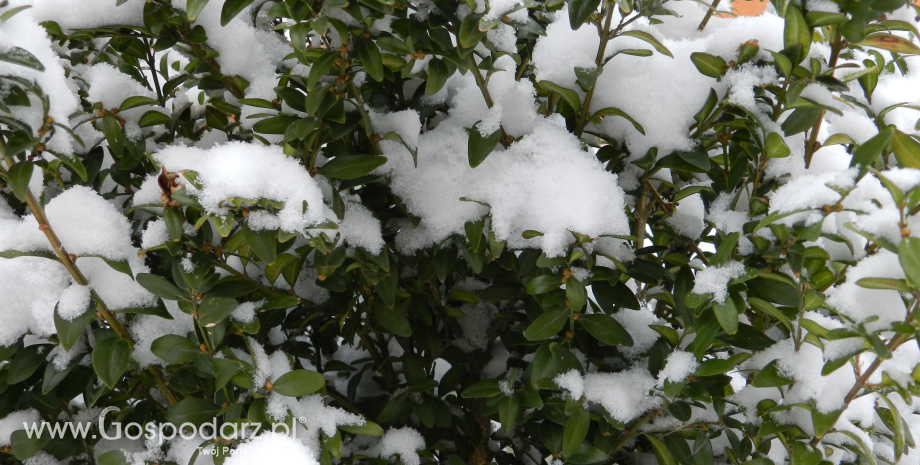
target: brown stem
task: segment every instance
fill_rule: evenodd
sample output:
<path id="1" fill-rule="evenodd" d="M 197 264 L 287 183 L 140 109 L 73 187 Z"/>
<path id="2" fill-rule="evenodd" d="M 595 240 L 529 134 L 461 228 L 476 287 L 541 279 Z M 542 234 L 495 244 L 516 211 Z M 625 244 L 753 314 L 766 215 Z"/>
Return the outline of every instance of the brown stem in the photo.
<path id="1" fill-rule="evenodd" d="M 378 155 L 382 154 L 378 140 L 380 136 L 375 134 L 371 120 L 365 109 L 365 104 L 360 93 L 352 80 L 348 80 L 348 88 L 349 92 L 358 103 L 357 108 L 362 117 L 365 122 L 365 127 L 367 136 L 371 143 L 374 149 Z"/>
<path id="2" fill-rule="evenodd" d="M 810 167 L 810 163 L 814 154 L 818 147 L 817 138 L 822 125 L 826 110 L 822 109 L 820 113 L 817 121 L 811 130 L 811 132 L 805 148 L 805 165 L 806 169 Z M 844 46 L 844 42 L 839 31 L 837 31 L 832 42 L 831 54 L 828 64 L 830 71 L 830 76 L 833 77 L 835 68 L 842 48 Z"/>
<path id="3" fill-rule="evenodd" d="M 869 379 L 884 361 L 878 356 L 861 376 L 857 380 L 855 384 L 847 394 L 844 400 L 844 408 L 838 411 L 833 423 L 835 424 L 839 417 L 850 403 L 857 397 Z M 904 343 L 907 337 L 903 333 L 898 333 L 891 339 L 887 345 L 889 351 L 893 353 L 900 345 Z M 828 428 L 826 432 L 815 436 L 810 443 L 811 447 L 816 447 L 827 432 L 830 432 L 832 428 Z M 909 324 L 913 323 L 913 308 L 908 313 L 905 322 Z"/>
<path id="4" fill-rule="evenodd" d="M 59 260 L 69 272 L 76 283 L 81 286 L 88 286 L 88 281 L 76 265 L 75 260 L 67 252 L 49 222 L 42 207 L 32 193 L 30 189 L 26 192 L 26 203 L 33 214 L 41 230 L 47 238 Z M 97 309 L 99 313 L 119 336 L 125 339 L 133 346 L 133 341 L 125 328 L 110 311 L 102 299 L 95 290 L 91 288 L 90 293 L 97 303 Z M 12 167 L 14 162 L 11 156 L 7 155 L 4 148 L 3 157 L 8 167 Z"/>
<path id="5" fill-rule="evenodd" d="M 470 71 L 472 72 L 477 85 L 480 89 L 488 108 L 492 108 L 494 104 L 489 92 L 487 85 L 484 80 L 477 64 L 473 52 L 468 57 Z"/>
<path id="6" fill-rule="evenodd" d="M 636 200 L 635 214 L 637 222 L 636 223 L 635 238 L 636 236 L 635 248 L 639 249 L 643 247 L 645 235 L 645 231 L 648 213 L 648 205 L 646 202 L 646 198 L 648 194 L 648 185 L 644 182 L 642 193 Z"/>
<path id="7" fill-rule="evenodd" d="M 491 433 L 491 421 L 488 415 L 484 415 L 481 411 L 485 408 L 485 403 L 483 399 L 475 399 L 471 401 L 471 409 L 474 422 L 478 425 L 481 431 L 480 437 L 475 442 L 476 446 L 470 451 L 469 460 L 470 465 L 484 465 L 489 463 L 489 455 L 487 447 Z"/>
<path id="8" fill-rule="evenodd" d="M 659 408 L 657 409 L 651 410 L 642 417 L 636 421 L 636 423 L 624 432 L 622 436 L 610 453 L 612 455 L 621 449 L 629 440 L 633 438 L 644 423 L 649 420 L 659 415 L 664 408 Z"/>
<path id="9" fill-rule="evenodd" d="M 607 10 L 603 28 L 600 32 L 600 42 L 596 56 L 595 63 L 598 68 L 602 67 L 607 45 L 610 39 L 610 31 L 614 9 L 611 5 L 604 4 Z M 575 134 L 578 138 L 581 136 L 587 123 L 590 111 L 590 104 L 596 87 L 596 83 L 587 90 L 584 102 L 582 106 L 582 111 L 576 123 Z"/>
<path id="10" fill-rule="evenodd" d="M 29 208 L 52 247 L 59 260 L 69 272 L 76 283 L 81 286 L 88 286 L 88 281 L 77 266 L 74 259 L 67 252 L 49 222 L 42 207 L 35 198 L 31 191 L 27 189 L 26 202 Z M 127 330 L 110 310 L 96 290 L 91 289 L 90 293 L 97 303 L 97 310 L 99 314 L 119 336 L 128 342 L 129 347 L 133 348 L 134 342 Z M 166 386 L 159 372 L 155 370 L 150 371 L 171 404 L 175 404 L 175 398 Z M 2 155 L 8 167 L 12 167 L 14 159 L 5 152 L 5 145 L 0 142 L 0 147 L 3 151 Z"/>
<path id="11" fill-rule="evenodd" d="M 703 31 L 704 29 L 715 12 L 721 0 L 714 0 L 712 4 L 700 24 L 698 28 L 699 31 Z"/>

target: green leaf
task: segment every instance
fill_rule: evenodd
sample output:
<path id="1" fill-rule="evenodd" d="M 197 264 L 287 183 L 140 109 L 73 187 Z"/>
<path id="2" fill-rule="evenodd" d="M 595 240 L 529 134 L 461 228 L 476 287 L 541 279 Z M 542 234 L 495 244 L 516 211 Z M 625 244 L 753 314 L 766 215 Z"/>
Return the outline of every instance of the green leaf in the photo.
<path id="1" fill-rule="evenodd" d="M 502 397 L 498 404 L 499 418 L 501 425 L 501 429 L 508 434 L 514 430 L 514 426 L 522 410 L 521 395 L 517 392 L 516 394 Z"/>
<path id="2" fill-rule="evenodd" d="M 223 297 L 211 296 L 203 299 L 198 308 L 198 319 L 199 323 L 206 327 L 210 327 L 214 326 L 232 313 L 238 306 L 238 302 L 234 299 Z"/>
<path id="3" fill-rule="evenodd" d="M 488 398 L 497 396 L 503 394 L 499 384 L 499 381 L 495 379 L 486 379 L 477 382 L 471 385 L 462 391 L 461 397 L 466 398 Z"/>
<path id="4" fill-rule="evenodd" d="M 286 373 L 273 382 L 272 391 L 288 397 L 300 397 L 311 394 L 320 390 L 325 386 L 325 379 L 322 374 L 312 371 L 302 369 L 298 369 Z"/>
<path id="5" fill-rule="evenodd" d="M 236 360 L 212 358 L 211 361 L 213 365 L 215 373 L 215 390 L 219 390 L 229 382 L 235 375 L 239 373 L 242 366 L 242 364 Z"/>
<path id="6" fill-rule="evenodd" d="M 479 28 L 480 16 L 476 14 L 468 14 L 461 22 L 458 39 L 461 46 L 466 49 L 473 48 L 486 36 L 486 31 L 481 31 Z M 479 72 L 475 68 L 472 72 Z"/>
<path id="7" fill-rule="evenodd" d="M 883 33 L 876 33 L 866 37 L 855 45 L 879 48 L 902 55 L 916 55 L 920 54 L 920 48 L 909 40 L 891 34 Z"/>
<path id="8" fill-rule="evenodd" d="M 41 62 L 30 52 L 27 50 L 16 46 L 12 46 L 0 52 L 0 60 L 29 68 L 43 72 L 45 69 Z"/>
<path id="9" fill-rule="evenodd" d="M 591 117 L 592 122 L 596 118 L 607 116 L 618 116 L 623 118 L 630 122 L 637 131 L 644 135 L 645 135 L 644 128 L 635 120 L 630 116 L 621 110 L 613 107 L 609 107 L 596 111 Z"/>
<path id="10" fill-rule="evenodd" d="M 873 289 L 894 290 L 900 292 L 911 293 L 912 289 L 905 280 L 886 278 L 863 278 L 856 281 L 856 285 L 869 289 Z"/>
<path id="11" fill-rule="evenodd" d="M 110 150 L 116 155 L 120 157 L 123 153 L 125 145 L 127 142 L 124 132 L 117 119 L 111 115 L 106 115 L 103 119 L 102 124 L 103 132 L 109 144 Z"/>
<path id="12" fill-rule="evenodd" d="M 93 309 L 95 306 L 95 299 L 91 298 L 87 309 L 83 314 L 71 320 L 67 320 L 61 317 L 55 305 L 54 318 L 54 322 L 59 340 L 65 351 L 70 351 L 79 339 L 87 325 L 94 321 L 96 315 Z"/>
<path id="13" fill-rule="evenodd" d="M 166 414 L 166 420 L 176 425 L 180 425 L 187 422 L 197 426 L 205 422 L 213 419 L 220 410 L 220 408 L 212 402 L 208 400 L 196 397 L 192 397 L 183 399 L 169 409 Z"/>
<path id="14" fill-rule="evenodd" d="M 362 40 L 356 44 L 358 56 L 362 64 L 367 75 L 377 82 L 383 81 L 384 77 L 384 69 L 380 52 L 374 41 L 370 40 Z"/>
<path id="15" fill-rule="evenodd" d="M 182 364 L 192 360 L 198 355 L 203 353 L 200 348 L 188 339 L 174 334 L 170 334 L 161 337 L 153 341 L 151 345 L 151 350 L 154 355 L 170 364 Z"/>
<path id="16" fill-rule="evenodd" d="M 136 277 L 136 282 L 153 294 L 165 300 L 182 300 L 187 298 L 187 294 L 170 281 L 160 276 L 148 273 L 139 273 Z"/>
<path id="17" fill-rule="evenodd" d="M 600 4 L 600 0 L 568 0 L 568 9 L 570 25 L 573 30 L 577 30 L 595 13 L 596 13 Z"/>
<path id="18" fill-rule="evenodd" d="M 20 461 L 25 461 L 46 447 L 53 439 L 50 433 L 38 434 L 30 438 L 25 428 L 11 432 L 10 454 Z"/>
<path id="19" fill-rule="evenodd" d="M 279 115 L 280 116 L 272 116 L 260 120 L 253 125 L 253 131 L 263 134 L 275 134 L 280 135 L 286 132 L 288 127 L 297 122 L 298 118 L 295 117 Z"/>
<path id="20" fill-rule="evenodd" d="M 426 79 L 425 95 L 428 96 L 434 95 L 442 89 L 451 74 L 451 70 L 445 62 L 436 58 L 429 61 L 428 66 L 428 75 Z"/>
<path id="21" fill-rule="evenodd" d="M 127 461 L 124 453 L 120 450 L 111 450 L 98 456 L 98 461 L 96 462 L 100 465 L 127 465 Z"/>
<path id="22" fill-rule="evenodd" d="M 716 252 L 709 260 L 710 266 L 721 266 L 728 262 L 732 256 L 736 245 L 740 237 L 740 233 L 736 232 L 728 235 L 721 242 L 718 246 Z"/>
<path id="23" fill-rule="evenodd" d="M 781 125 L 781 127 L 787 137 L 803 132 L 813 127 L 821 116 L 821 108 L 804 107 L 795 109 L 786 119 Z"/>
<path id="24" fill-rule="evenodd" d="M 382 427 L 372 421 L 366 420 L 364 425 L 352 426 L 347 425 L 339 426 L 339 430 L 349 433 L 362 436 L 377 437 L 382 436 L 384 432 Z"/>
<path id="25" fill-rule="evenodd" d="M 92 350 L 92 364 L 95 371 L 100 380 L 110 389 L 114 388 L 117 383 L 127 368 L 130 352 L 129 345 L 126 340 L 119 338 L 108 338 L 97 341 L 96 347 Z"/>
<path id="26" fill-rule="evenodd" d="M 677 460 L 671 453 L 663 442 L 650 434 L 646 434 L 645 437 L 651 442 L 654 454 L 659 465 L 679 465 Z"/>
<path id="27" fill-rule="evenodd" d="M 794 381 L 793 380 L 781 374 L 778 367 L 778 360 L 774 360 L 769 363 L 761 370 L 757 374 L 751 384 L 756 387 L 778 387 L 790 384 Z"/>
<path id="28" fill-rule="evenodd" d="M 724 303 L 713 302 L 713 310 L 717 320 L 724 331 L 728 334 L 735 334 L 738 329 L 738 312 L 733 299 L 729 296 Z"/>
<path id="29" fill-rule="evenodd" d="M 780 134 L 773 132 L 768 135 L 766 140 L 765 155 L 768 159 L 779 158 L 783 158 L 787 157 L 791 154 L 791 150 L 785 142 Z"/>
<path id="30" fill-rule="evenodd" d="M 832 428 L 837 419 L 842 414 L 840 410 L 824 413 L 820 412 L 817 408 L 813 408 L 811 413 L 814 430 L 814 434 L 817 436 L 822 436 Z"/>
<path id="31" fill-rule="evenodd" d="M 207 4 L 209 0 L 187 0 L 186 8 L 187 14 L 189 21 L 195 21 L 200 13 Z"/>
<path id="32" fill-rule="evenodd" d="M 33 7 L 30 5 L 23 5 L 21 6 L 15 7 L 8 10 L 1 15 L 0 16 L 0 23 L 5 22 L 20 12 Z"/>
<path id="33" fill-rule="evenodd" d="M 572 311 L 578 312 L 583 308 L 587 300 L 587 294 L 584 285 L 573 276 L 566 281 L 566 299 L 568 300 L 568 304 Z"/>
<path id="34" fill-rule="evenodd" d="M 247 222 L 242 225 L 243 235 L 247 243 L 255 254 L 266 264 L 270 264 L 275 261 L 277 254 L 277 233 L 273 230 L 252 231 Z"/>
<path id="35" fill-rule="evenodd" d="M 158 125 L 170 126 L 172 123 L 171 117 L 158 110 L 151 110 L 144 113 L 137 124 L 141 127 L 148 127 Z"/>
<path id="36" fill-rule="evenodd" d="M 526 292 L 530 295 L 538 295 L 547 293 L 558 288 L 562 283 L 561 278 L 553 275 L 542 275 L 534 278 L 529 281 L 526 286 Z"/>
<path id="37" fill-rule="evenodd" d="M 46 345 L 32 345 L 23 348 L 16 352 L 8 366 L 8 373 L 6 383 L 10 385 L 16 384 L 29 378 L 45 361 L 45 355 L 39 352 L 49 347 Z"/>
<path id="38" fill-rule="evenodd" d="M 398 336 L 407 337 L 412 336 L 412 328 L 402 309 L 398 305 L 392 308 L 388 308 L 383 305 L 375 307 L 374 316 L 379 323 L 388 331 Z"/>
<path id="39" fill-rule="evenodd" d="M 156 105 L 159 103 L 157 101 L 151 98 L 143 96 L 133 96 L 124 100 L 120 106 L 118 111 L 123 111 L 141 106 L 148 105 Z"/>
<path id="40" fill-rule="evenodd" d="M 574 90 L 567 89 L 547 80 L 542 80 L 537 83 L 537 86 L 547 91 L 554 92 L 560 95 L 574 110 L 578 111 L 581 106 L 580 98 Z"/>
<path id="41" fill-rule="evenodd" d="M 546 311 L 530 324 L 523 334 L 526 339 L 532 341 L 543 340 L 555 336 L 563 327 L 569 315 L 568 308 L 561 308 L 557 310 Z"/>
<path id="42" fill-rule="evenodd" d="M 920 287 L 920 238 L 910 237 L 906 237 L 901 242 L 898 248 L 898 256 L 900 264 L 904 271 L 907 283 L 916 288 Z"/>
<path id="43" fill-rule="evenodd" d="M 606 453 L 599 449 L 583 443 L 578 448 L 575 452 L 566 458 L 566 463 L 577 465 L 587 465 L 602 462 L 607 460 L 608 456 Z"/>
<path id="44" fill-rule="evenodd" d="M 471 168 L 475 168 L 481 164 L 489 155 L 499 142 L 502 134 L 500 128 L 484 138 L 478 129 L 479 121 L 471 128 L 465 130 L 469 133 L 468 146 L 468 152 L 469 164 Z"/>
<path id="45" fill-rule="evenodd" d="M 50 363 L 46 364 L 42 379 L 42 394 L 46 395 L 54 390 L 60 383 L 64 381 L 67 377 L 79 364 L 81 357 L 77 357 L 67 366 L 62 370 L 58 370 L 55 363 Z"/>
<path id="46" fill-rule="evenodd" d="M 896 130 L 891 140 L 891 148 L 894 153 L 900 167 L 913 168 L 920 168 L 920 143 L 913 137 L 900 131 Z"/>
<path id="47" fill-rule="evenodd" d="M 34 166 L 30 161 L 22 161 L 12 165 L 8 172 L 9 184 L 16 198 L 24 202 L 29 192 L 29 183 L 31 179 Z"/>
<path id="48" fill-rule="evenodd" d="M 574 412 L 568 418 L 564 427 L 562 454 L 567 457 L 570 456 L 576 452 L 587 436 L 590 425 L 590 414 L 586 408 L 576 408 Z"/>
<path id="49" fill-rule="evenodd" d="M 221 26 L 225 26 L 244 9 L 251 4 L 254 0 L 226 0 L 221 10 Z"/>
<path id="50" fill-rule="evenodd" d="M 766 314 L 779 321 L 791 332 L 793 331 L 793 326 L 786 316 L 786 315 L 772 304 L 756 297 L 748 297 L 748 302 L 753 309 Z"/>
<path id="51" fill-rule="evenodd" d="M 609 315 L 599 314 L 583 314 L 577 320 L 595 339 L 609 345 L 622 345 L 630 348 L 634 342 L 629 332 L 625 330 L 619 322 Z"/>
<path id="52" fill-rule="evenodd" d="M 333 159 L 320 168 L 319 172 L 328 178 L 347 180 L 355 179 L 368 174 L 388 161 L 386 157 L 369 155 L 341 155 Z"/>
<path id="53" fill-rule="evenodd" d="M 785 16 L 784 37 L 784 48 L 787 49 L 796 45 L 801 46 L 797 62 L 805 58 L 808 54 L 811 45 L 813 33 L 812 29 L 808 25 L 801 9 L 795 5 L 791 5 L 786 8 Z"/>
<path id="54" fill-rule="evenodd" d="M 597 79 L 602 73 L 604 69 L 603 67 L 594 67 L 588 68 L 576 67 L 575 70 L 576 78 L 579 85 L 583 90 L 587 91 L 594 87 Z"/>
<path id="55" fill-rule="evenodd" d="M 878 156 L 884 152 L 887 148 L 894 135 L 894 128 L 890 126 L 882 130 L 875 136 L 871 138 L 861 145 L 857 147 L 853 154 L 850 167 L 861 166 L 867 166 L 873 163 Z"/>
<path id="56" fill-rule="evenodd" d="M 727 63 L 721 58 L 710 54 L 699 52 L 695 52 L 690 55 L 691 60 L 701 74 L 711 77 L 716 78 L 720 77 L 728 68 Z"/>
<path id="57" fill-rule="evenodd" d="M 620 35 L 634 37 L 644 41 L 648 43 L 654 47 L 658 52 L 669 57 L 674 58 L 671 52 L 662 44 L 649 33 L 636 30 L 631 30 L 629 31 L 625 31 L 620 33 Z"/>

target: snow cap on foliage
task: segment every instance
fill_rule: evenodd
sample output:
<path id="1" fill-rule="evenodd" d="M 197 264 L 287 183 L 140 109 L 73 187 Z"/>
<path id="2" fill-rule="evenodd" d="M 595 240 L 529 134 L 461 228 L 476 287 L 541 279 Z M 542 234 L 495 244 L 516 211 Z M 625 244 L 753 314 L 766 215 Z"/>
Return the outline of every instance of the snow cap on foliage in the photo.
<path id="1" fill-rule="evenodd" d="M 739 277 L 745 274 L 745 267 L 741 262 L 731 261 L 721 266 L 714 266 L 708 267 L 700 271 L 696 274 L 694 286 L 692 292 L 699 295 L 710 293 L 713 295 L 713 299 L 722 305 L 728 297 L 728 284 L 731 280 Z"/>
<path id="2" fill-rule="evenodd" d="M 241 444 L 225 462 L 225 465 L 251 465 L 274 464 L 297 465 L 318 465 L 313 452 L 298 440 L 284 434 L 271 432 L 262 434 L 247 442 Z"/>
<path id="3" fill-rule="evenodd" d="M 388 430 L 381 439 L 379 445 L 379 458 L 389 458 L 394 455 L 398 455 L 404 465 L 419 465 L 421 462 L 420 458 L 416 451 L 426 447 L 425 441 L 419 432 L 409 426 L 400 428 L 392 428 Z"/>
<path id="4" fill-rule="evenodd" d="M 486 213 L 491 213 L 491 229 L 499 240 L 506 240 L 511 248 L 541 247 L 548 256 L 560 256 L 572 238 L 569 230 L 595 237 L 605 234 L 623 235 L 630 230 L 623 210 L 624 199 L 615 174 L 608 172 L 593 156 L 582 150 L 577 139 L 564 129 L 543 121 L 535 132 L 514 143 L 508 150 L 493 152 L 478 168 L 470 168 L 466 154 L 469 135 L 462 129 L 446 122 L 420 137 L 417 169 L 403 147 L 399 153 L 388 153 L 389 162 L 380 169 L 392 177 L 391 188 L 403 199 L 411 213 L 423 219 L 418 228 L 403 228 L 396 242 L 403 250 L 412 251 L 444 239 L 451 234 L 462 234 L 467 221 L 477 220 Z M 527 229 L 541 231 L 543 236 L 531 239 L 523 239 L 520 234 Z"/>
<path id="5" fill-rule="evenodd" d="M 264 198 L 284 203 L 284 207 L 275 215 L 263 215 L 260 221 L 250 221 L 250 227 L 255 230 L 266 229 L 281 229 L 291 232 L 298 232 L 325 220 L 327 215 L 320 189 L 304 167 L 299 164 L 296 159 L 285 156 L 280 147 L 234 142 L 208 149 L 178 146 L 170 146 L 153 155 L 167 171 L 174 172 L 191 169 L 199 174 L 198 181 L 203 186 L 199 192 L 190 182 L 185 184 L 186 189 L 196 196 L 207 213 L 219 215 L 226 213 L 225 201 L 232 198 L 242 198 L 254 200 Z M 138 202 L 157 202 L 159 198 L 159 187 L 155 183 L 146 186 L 138 195 L 143 200 L 134 199 Z M 307 206 L 304 213 L 304 201 Z"/>
<path id="6" fill-rule="evenodd" d="M 661 403 L 661 398 L 648 394 L 658 384 L 644 365 L 636 365 L 623 372 L 615 373 L 589 373 L 584 376 L 584 394 L 587 400 L 604 407 L 613 418 L 623 423 L 627 423 L 637 418 L 650 409 L 658 407 Z"/>
<path id="7" fill-rule="evenodd" d="M 658 378 L 657 387 L 663 387 L 665 381 L 669 381 L 677 383 L 682 381 L 695 372 L 699 364 L 694 355 L 679 349 L 675 349 L 672 353 L 668 355 L 666 363 L 664 367 L 658 374 Z"/>

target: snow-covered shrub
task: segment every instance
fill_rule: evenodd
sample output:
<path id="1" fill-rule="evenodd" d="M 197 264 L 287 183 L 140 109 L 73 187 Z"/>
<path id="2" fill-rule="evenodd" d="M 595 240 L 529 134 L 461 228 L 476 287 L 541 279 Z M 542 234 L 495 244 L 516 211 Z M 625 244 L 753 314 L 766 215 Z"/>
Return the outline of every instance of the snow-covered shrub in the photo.
<path id="1" fill-rule="evenodd" d="M 920 463 L 920 351 L 917 343 L 920 296 L 920 9 L 904 0 L 772 0 L 763 16 L 732 18 L 724 4 L 684 0 L 3 0 L 0 11 L 0 428 L 2 463 L 205 464 L 529 464 L 658 463 L 662 465 Z M 26 427 L 93 423 L 85 433 L 29 435 Z M 205 436 L 133 435 L 187 422 Z M 230 436 L 226 430 L 260 426 L 256 437 Z"/>

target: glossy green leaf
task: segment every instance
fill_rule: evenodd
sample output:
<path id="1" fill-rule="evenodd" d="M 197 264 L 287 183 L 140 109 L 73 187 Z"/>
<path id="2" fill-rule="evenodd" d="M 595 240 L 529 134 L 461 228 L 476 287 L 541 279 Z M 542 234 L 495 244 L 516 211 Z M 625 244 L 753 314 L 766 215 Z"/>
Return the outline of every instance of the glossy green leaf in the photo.
<path id="1" fill-rule="evenodd" d="M 609 345 L 622 345 L 630 348 L 634 343 L 630 334 L 619 322 L 609 315 L 597 314 L 584 314 L 579 317 L 578 322 L 597 340 Z"/>
<path id="2" fill-rule="evenodd" d="M 28 161 L 22 161 L 12 165 L 8 172 L 9 185 L 17 199 L 24 202 L 29 192 L 29 184 L 33 172 L 34 164 Z"/>
<path id="3" fill-rule="evenodd" d="M 479 129 L 479 121 L 472 128 L 466 129 L 469 135 L 468 142 L 468 154 L 469 164 L 471 168 L 476 168 L 484 161 L 498 144 L 501 138 L 502 133 L 500 129 L 493 132 L 487 136 L 483 136 Z"/>
<path id="4" fill-rule="evenodd" d="M 524 332 L 524 336 L 527 340 L 534 341 L 543 340 L 555 336 L 563 327 L 568 319 L 569 313 L 568 308 L 561 308 L 557 310 L 546 311 L 530 324 Z"/>
<path id="5" fill-rule="evenodd" d="M 101 381 L 110 389 L 114 388 L 117 383 L 127 368 L 130 352 L 129 345 L 126 340 L 119 338 L 109 338 L 98 341 L 92 352 L 92 363 L 94 370 Z"/>
<path id="6" fill-rule="evenodd" d="M 320 390 L 325 386 L 325 379 L 322 374 L 313 371 L 298 369 L 287 373 L 274 380 L 272 390 L 282 395 L 290 397 L 300 397 L 311 394 Z"/>
<path id="7" fill-rule="evenodd" d="M 691 60 L 701 74 L 711 77 L 716 78 L 720 77 L 728 68 L 727 63 L 722 58 L 709 54 L 701 52 L 695 52 L 690 55 Z"/>
<path id="8" fill-rule="evenodd" d="M 366 175 L 387 162 L 387 158 L 382 156 L 362 155 L 344 155 L 333 159 L 320 168 L 320 173 L 329 178 L 346 180 L 355 179 L 360 177 Z"/>

